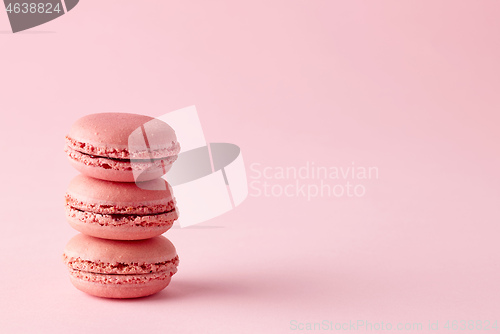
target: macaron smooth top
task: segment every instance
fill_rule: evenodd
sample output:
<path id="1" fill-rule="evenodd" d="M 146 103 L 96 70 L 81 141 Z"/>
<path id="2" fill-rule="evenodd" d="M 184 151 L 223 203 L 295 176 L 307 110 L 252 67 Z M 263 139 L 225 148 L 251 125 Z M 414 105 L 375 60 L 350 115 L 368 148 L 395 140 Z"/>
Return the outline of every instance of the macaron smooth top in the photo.
<path id="1" fill-rule="evenodd" d="M 114 265 L 125 264 L 139 267 L 144 264 L 156 264 L 174 260 L 177 256 L 176 250 L 174 246 L 168 239 L 163 236 L 159 236 L 143 240 L 127 241 L 110 240 L 92 237 L 82 234 L 77 234 L 67 243 L 64 254 L 66 264 L 78 259 L 95 263 L 102 263 Z M 115 269 L 111 273 L 118 273 Z"/>
<path id="2" fill-rule="evenodd" d="M 80 174 L 71 180 L 66 193 L 66 203 L 78 209 L 103 214 L 151 214 L 167 212 L 175 209 L 175 200 L 170 185 L 163 179 L 156 179 L 144 182 L 114 182 L 92 178 Z"/>
<path id="3" fill-rule="evenodd" d="M 120 159 L 140 159 L 163 158 L 176 155 L 180 152 L 180 147 L 173 129 L 163 121 L 144 115 L 125 113 L 98 113 L 84 116 L 76 121 L 72 126 L 66 138 L 66 143 L 69 148 L 90 155 Z"/>

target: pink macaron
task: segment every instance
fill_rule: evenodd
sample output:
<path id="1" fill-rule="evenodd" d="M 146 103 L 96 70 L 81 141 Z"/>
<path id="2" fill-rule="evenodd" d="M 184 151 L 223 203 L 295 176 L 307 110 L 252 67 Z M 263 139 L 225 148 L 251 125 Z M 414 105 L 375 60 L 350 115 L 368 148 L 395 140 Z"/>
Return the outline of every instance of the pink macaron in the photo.
<path id="1" fill-rule="evenodd" d="M 104 181 L 79 174 L 70 182 L 65 196 L 66 204 L 66 216 L 70 225 L 77 230 L 88 235 L 101 238 L 120 240 L 136 240 L 149 238 L 160 235 L 170 229 L 174 222 L 178 217 L 178 212 L 170 185 L 162 178 L 149 181 L 134 183 Z"/>
<path id="2" fill-rule="evenodd" d="M 72 126 L 66 138 L 66 145 L 65 150 L 73 167 L 85 175 L 104 180 L 123 182 L 145 181 L 154 179 L 162 176 L 170 169 L 180 150 L 174 130 L 165 122 L 148 116 L 125 113 L 99 113 L 85 116 L 76 121 Z"/>
<path id="3" fill-rule="evenodd" d="M 132 241 L 119 241 L 96 238 L 82 234 L 78 234 L 71 239 L 66 246 L 63 256 L 63 260 L 68 267 L 72 284 L 78 289 L 94 296 L 112 298 L 133 298 L 147 296 L 158 292 L 165 288 L 171 282 L 171 276 L 176 273 L 179 262 L 175 247 L 167 238 L 160 236 L 144 240 Z"/>

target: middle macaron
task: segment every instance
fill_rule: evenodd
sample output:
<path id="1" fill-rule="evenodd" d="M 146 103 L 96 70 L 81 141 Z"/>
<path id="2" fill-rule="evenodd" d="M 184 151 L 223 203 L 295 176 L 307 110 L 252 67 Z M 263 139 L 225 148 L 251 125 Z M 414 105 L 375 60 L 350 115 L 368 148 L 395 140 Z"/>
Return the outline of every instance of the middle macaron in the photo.
<path id="1" fill-rule="evenodd" d="M 139 183 L 113 182 L 96 179 L 82 175 L 78 175 L 71 182 L 65 195 L 66 205 L 66 216 L 69 223 L 72 227 L 81 232 L 94 237 L 117 240 L 137 240 L 150 238 L 161 234 L 167 231 L 178 217 L 178 212 L 170 185 L 163 178 Z"/>

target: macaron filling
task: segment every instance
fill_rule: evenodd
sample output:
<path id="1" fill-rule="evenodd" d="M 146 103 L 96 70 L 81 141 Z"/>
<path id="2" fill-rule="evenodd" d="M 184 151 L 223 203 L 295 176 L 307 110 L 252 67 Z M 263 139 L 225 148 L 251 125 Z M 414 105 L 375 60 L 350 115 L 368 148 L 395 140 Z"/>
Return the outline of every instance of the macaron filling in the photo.
<path id="1" fill-rule="evenodd" d="M 125 225 L 129 226 L 152 227 L 163 227 L 172 226 L 174 222 L 178 217 L 178 214 L 176 209 L 166 212 L 157 214 L 143 215 L 112 214 L 101 214 L 87 211 L 83 211 L 70 206 L 66 204 L 66 211 L 67 217 L 77 220 L 83 223 L 92 224 L 97 224 L 101 226 L 121 226 Z"/>
<path id="2" fill-rule="evenodd" d="M 124 275 L 157 273 L 167 271 L 172 271 L 176 272 L 179 261 L 178 255 L 172 258 L 172 259 L 161 262 L 149 263 L 129 262 L 131 263 L 120 262 L 110 263 L 99 261 L 92 261 L 83 259 L 80 257 L 70 257 L 63 253 L 63 260 L 70 269 L 94 273 Z"/>
<path id="3" fill-rule="evenodd" d="M 178 142 L 174 141 L 170 142 L 170 147 L 167 147 L 152 149 L 149 146 L 148 150 L 140 149 L 130 151 L 129 148 L 119 148 L 101 147 L 93 145 L 89 143 L 76 140 L 66 135 L 66 144 L 68 148 L 84 154 L 109 158 L 124 159 L 162 159 L 179 154 L 180 146 Z"/>
<path id="4" fill-rule="evenodd" d="M 174 163 L 177 159 L 177 155 L 155 159 L 139 159 L 135 160 L 105 157 L 92 155 L 75 150 L 70 147 L 66 147 L 65 151 L 71 159 L 89 166 L 122 171 L 142 171 L 152 169 L 161 169 Z"/>
<path id="5" fill-rule="evenodd" d="M 65 195 L 66 205 L 82 211 L 88 211 L 101 214 L 121 214 L 144 215 L 150 215 L 170 212 L 176 209 L 175 200 L 165 201 L 158 201 L 149 203 L 146 205 L 136 205 L 114 204 L 112 205 L 103 203 L 95 202 L 94 203 L 80 200 L 75 198 L 68 193 Z"/>
<path id="6" fill-rule="evenodd" d="M 154 273 L 150 274 L 134 275 L 116 275 L 102 274 L 86 272 L 75 270 L 70 270 L 70 275 L 74 278 L 89 282 L 105 284 L 144 284 L 156 280 L 164 280 L 169 278 L 173 275 L 168 272 Z"/>
<path id="7" fill-rule="evenodd" d="M 67 217 L 82 223 L 91 224 L 95 224 L 101 226 L 126 226 L 149 227 L 171 227 L 178 218 L 178 212 L 175 204 L 175 200 L 151 202 L 149 205 L 132 205 L 118 204 L 110 205 L 97 202 L 86 202 L 75 198 L 68 193 L 65 195 L 66 203 L 65 207 Z"/>
<path id="8" fill-rule="evenodd" d="M 77 279 L 89 282 L 108 284 L 142 284 L 157 280 L 164 280 L 168 279 L 176 273 L 179 262 L 178 255 L 172 259 L 167 261 L 156 263 L 111 263 L 97 262 L 86 260 L 79 258 L 70 258 L 64 254 L 63 259 L 68 267 L 71 276 Z"/>

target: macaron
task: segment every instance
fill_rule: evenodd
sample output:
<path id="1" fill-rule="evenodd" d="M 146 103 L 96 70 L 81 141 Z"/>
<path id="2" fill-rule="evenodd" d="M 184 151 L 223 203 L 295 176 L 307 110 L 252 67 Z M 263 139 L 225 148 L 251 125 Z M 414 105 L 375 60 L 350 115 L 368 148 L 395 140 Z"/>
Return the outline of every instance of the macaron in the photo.
<path id="1" fill-rule="evenodd" d="M 78 231 L 91 236 L 102 238 L 120 240 L 136 240 L 149 238 L 160 235 L 170 229 L 174 222 L 178 217 L 178 212 L 170 185 L 162 178 L 149 181 L 133 183 L 104 181 L 79 174 L 70 182 L 65 195 L 65 207 L 66 217 L 70 225 Z"/>
<path id="2" fill-rule="evenodd" d="M 85 175 L 104 180 L 122 182 L 146 181 L 161 177 L 170 169 L 180 150 L 174 130 L 166 123 L 158 119 L 143 115 L 124 113 L 99 113 L 85 116 L 76 121 L 72 126 L 66 138 L 65 150 L 72 166 Z"/>
<path id="3" fill-rule="evenodd" d="M 167 238 L 160 236 L 144 240 L 134 241 L 119 241 L 96 238 L 82 234 L 77 234 L 67 244 L 63 254 L 63 260 L 68 268 L 72 284 L 78 289 L 94 296 L 112 298 L 134 298 L 147 296 L 158 292 L 168 286 L 171 280 L 171 276 L 176 273 L 179 262 L 175 247 Z"/>

